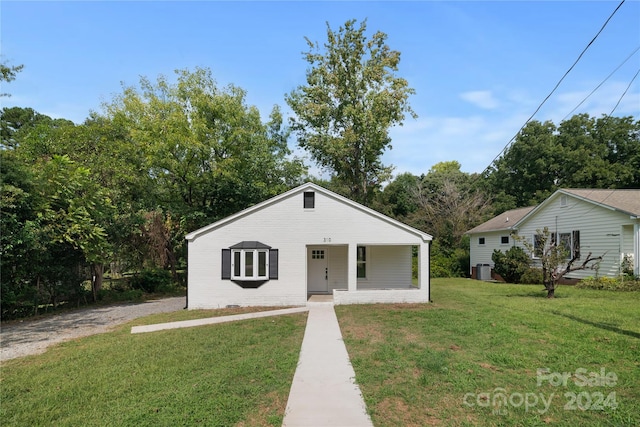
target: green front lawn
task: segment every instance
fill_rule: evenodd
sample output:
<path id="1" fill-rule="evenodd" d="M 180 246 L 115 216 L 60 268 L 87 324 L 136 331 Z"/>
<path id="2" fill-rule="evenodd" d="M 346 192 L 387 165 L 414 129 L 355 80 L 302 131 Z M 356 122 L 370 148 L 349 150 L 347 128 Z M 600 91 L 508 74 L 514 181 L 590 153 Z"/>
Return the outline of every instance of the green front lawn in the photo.
<path id="1" fill-rule="evenodd" d="M 432 288 L 433 304 L 338 306 L 336 310 L 357 378 L 376 427 L 441 425 L 445 426 L 640 425 L 640 315 L 640 292 L 621 293 L 560 287 L 555 300 L 546 300 L 540 286 L 494 284 L 462 279 L 435 279 Z M 130 335 L 130 326 L 240 312 L 248 309 L 214 311 L 182 311 L 139 319 L 111 332 L 58 345 L 41 355 L 4 362 L 0 372 L 0 421 L 3 426 L 192 426 L 256 426 L 281 425 L 305 327 L 306 313 L 209 326 Z M 503 395 L 507 404 L 497 405 Z M 546 376 L 537 370 L 547 368 Z M 565 371 L 571 375 L 562 382 Z"/>
<path id="2" fill-rule="evenodd" d="M 297 363 L 306 320 L 306 313 L 209 326 L 132 335 L 130 331 L 132 325 L 154 323 L 249 311 L 245 309 L 215 311 L 183 311 L 152 316 L 132 322 L 113 332 L 89 337 L 61 344 L 41 355 L 8 361 L 1 368 L 0 387 L 0 422 L 3 427 L 12 426 L 276 426 L 281 425 L 292 379 Z"/>
<path id="3" fill-rule="evenodd" d="M 336 306 L 342 332 L 363 394 L 375 426 L 513 426 L 560 425 L 640 426 L 640 292 L 621 293 L 560 287 L 554 300 L 547 300 L 541 286 L 495 284 L 463 279 L 434 279 L 432 286 L 433 305 L 394 305 Z"/>

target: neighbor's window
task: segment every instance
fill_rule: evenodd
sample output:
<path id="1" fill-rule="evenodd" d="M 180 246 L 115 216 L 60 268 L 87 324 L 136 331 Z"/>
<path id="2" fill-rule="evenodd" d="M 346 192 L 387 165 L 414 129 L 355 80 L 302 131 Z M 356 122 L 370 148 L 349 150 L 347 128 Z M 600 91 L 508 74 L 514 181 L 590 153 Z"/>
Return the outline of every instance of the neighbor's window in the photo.
<path id="1" fill-rule="evenodd" d="M 362 246 L 357 246 L 357 278 L 366 278 L 366 265 L 367 261 L 366 254 L 366 247 Z"/>
<path id="2" fill-rule="evenodd" d="M 533 246 L 534 250 L 532 254 L 533 258 L 540 258 L 543 254 L 543 244 L 544 236 L 540 234 L 536 234 L 533 238 Z"/>
<path id="3" fill-rule="evenodd" d="M 239 280 L 251 280 L 268 279 L 268 250 L 262 249 L 241 249 L 232 251 L 232 279 Z"/>
<path id="4" fill-rule="evenodd" d="M 570 259 L 572 255 L 571 234 L 572 233 L 560 233 L 560 237 L 559 246 L 563 251 L 564 252 L 567 259 Z"/>
<path id="5" fill-rule="evenodd" d="M 575 259 L 579 259 L 581 258 L 580 247 L 580 232 L 579 230 L 575 230 L 573 231 L 572 232 L 572 248 L 573 252 L 572 254 Z"/>
<path id="6" fill-rule="evenodd" d="M 501 244 L 509 244 L 509 236 L 501 236 Z"/>
<path id="7" fill-rule="evenodd" d="M 303 205 L 304 209 L 313 209 L 315 206 L 315 193 L 313 192 L 304 192 L 303 197 Z"/>
<path id="8" fill-rule="evenodd" d="M 478 244 L 481 245 L 485 245 L 485 237 L 479 237 L 478 240 Z"/>

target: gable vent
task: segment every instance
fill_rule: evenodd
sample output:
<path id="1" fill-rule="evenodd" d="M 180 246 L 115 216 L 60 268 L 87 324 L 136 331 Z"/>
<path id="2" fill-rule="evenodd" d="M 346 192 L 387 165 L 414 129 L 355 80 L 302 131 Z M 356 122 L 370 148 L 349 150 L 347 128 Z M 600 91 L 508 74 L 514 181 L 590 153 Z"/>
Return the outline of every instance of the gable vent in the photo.
<path id="1" fill-rule="evenodd" d="M 304 199 L 303 204 L 304 209 L 314 209 L 315 207 L 315 192 L 304 192 L 303 199 Z"/>

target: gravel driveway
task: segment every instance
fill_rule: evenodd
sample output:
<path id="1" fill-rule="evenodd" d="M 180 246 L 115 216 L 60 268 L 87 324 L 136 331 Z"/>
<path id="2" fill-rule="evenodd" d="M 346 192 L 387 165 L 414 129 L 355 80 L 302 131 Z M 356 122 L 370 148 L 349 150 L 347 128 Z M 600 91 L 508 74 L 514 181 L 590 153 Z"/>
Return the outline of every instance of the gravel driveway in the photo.
<path id="1" fill-rule="evenodd" d="M 185 297 L 176 297 L 133 304 L 127 304 L 85 309 L 51 316 L 36 320 L 26 320 L 2 325 L 0 332 L 0 361 L 8 360 L 33 354 L 43 353 L 47 347 L 60 342 L 108 331 L 118 325 L 134 319 L 152 314 L 177 311 L 183 309 L 185 305 Z"/>

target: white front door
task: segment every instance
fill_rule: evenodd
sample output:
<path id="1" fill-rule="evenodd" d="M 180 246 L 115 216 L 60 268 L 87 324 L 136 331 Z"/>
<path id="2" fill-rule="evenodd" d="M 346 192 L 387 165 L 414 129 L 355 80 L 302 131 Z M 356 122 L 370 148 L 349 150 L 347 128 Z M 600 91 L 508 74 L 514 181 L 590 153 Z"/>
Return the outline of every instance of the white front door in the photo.
<path id="1" fill-rule="evenodd" d="M 307 266 L 307 277 L 308 293 L 324 293 L 328 292 L 328 247 L 308 247 Z"/>

